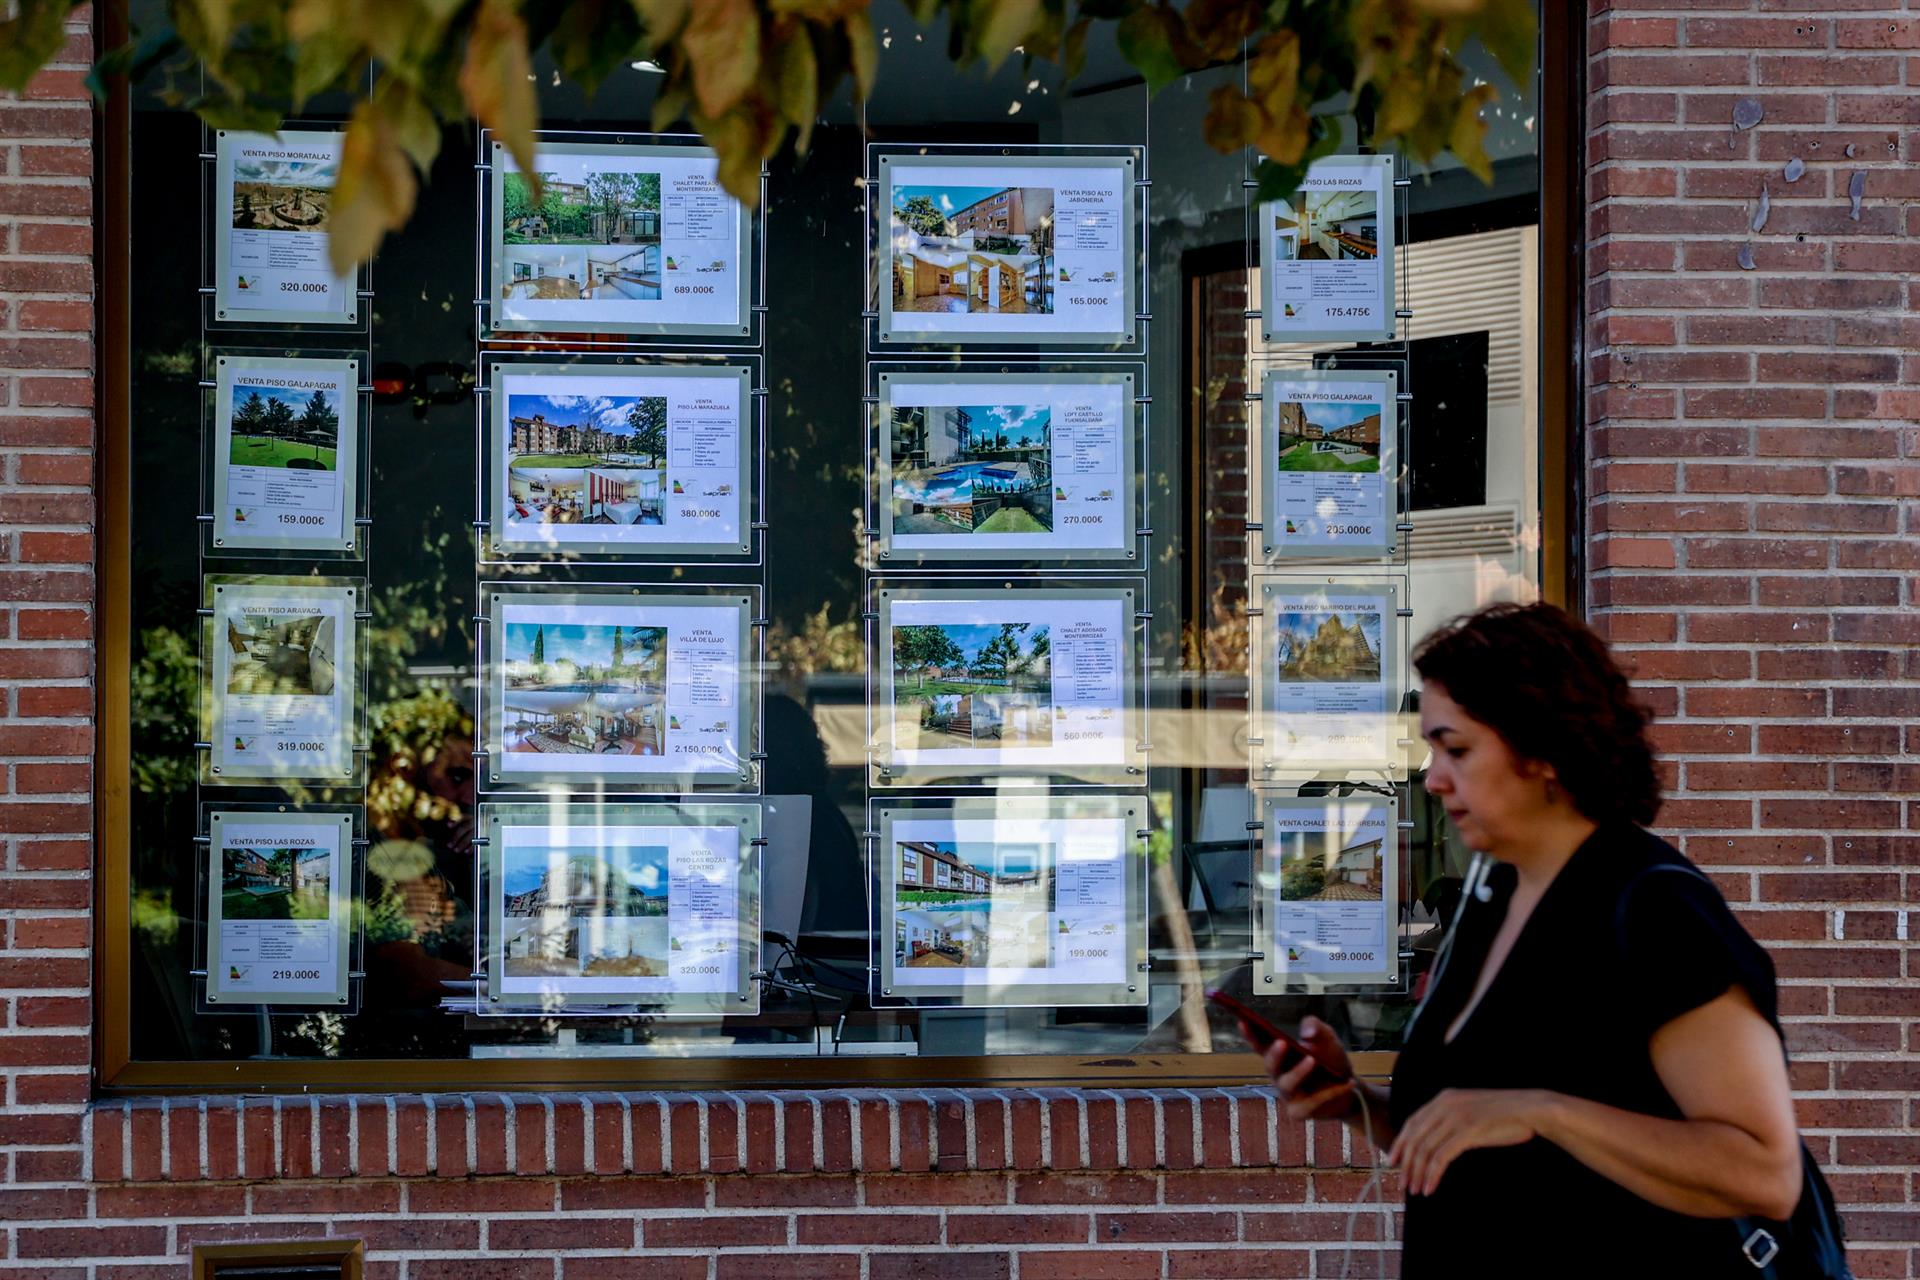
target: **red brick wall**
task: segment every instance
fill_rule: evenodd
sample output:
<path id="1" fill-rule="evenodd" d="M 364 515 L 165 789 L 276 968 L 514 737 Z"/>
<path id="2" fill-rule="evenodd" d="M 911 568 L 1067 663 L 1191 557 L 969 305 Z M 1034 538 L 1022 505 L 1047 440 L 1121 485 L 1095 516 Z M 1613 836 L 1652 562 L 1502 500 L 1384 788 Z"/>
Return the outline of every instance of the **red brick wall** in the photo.
<path id="1" fill-rule="evenodd" d="M 1661 826 L 1712 872 L 1777 962 L 1807 1136 L 1845 1203 L 1861 1276 L 1914 1276 L 1920 1225 L 1914 1183 L 1920 1140 L 1920 832 L 1920 503 L 1920 284 L 1920 11 L 1886 0 L 1594 2 L 1589 37 L 1588 382 L 1590 615 L 1631 658 L 1659 709 L 1672 793 Z M 1763 108 L 1757 128 L 1733 128 L 1734 105 L 1751 97 Z M 1853 174 L 1865 175 L 1859 219 L 1849 216 Z M 1761 230 L 1752 229 L 1763 187 L 1771 210 Z M 1792 157 L 1806 164 L 1797 183 L 1783 178 Z"/>
<path id="2" fill-rule="evenodd" d="M 23 99 L 0 99 L 0 1227 L 22 1211 L 37 1217 L 36 1191 L 6 1188 L 72 1183 L 82 1175 L 82 1109 L 89 1094 L 93 702 L 94 561 L 92 115 L 81 81 L 92 52 L 84 27 L 77 24 L 66 50 Z"/>
<path id="3" fill-rule="evenodd" d="M 156 1101 L 88 1107 L 92 704 L 91 125 L 78 77 L 89 50 L 81 35 L 26 102 L 0 102 L 0 1009 L 0 1268 L 43 1277 L 180 1278 L 194 1241 L 333 1235 L 366 1239 L 374 1277 L 733 1276 L 765 1272 L 769 1253 L 799 1276 L 1337 1275 L 1350 1206 L 1363 1180 L 1339 1131 L 1284 1125 L 1261 1091 L 876 1093 L 680 1098 L 581 1096 Z M 1906 162 L 1920 124 L 1920 16 L 1859 0 L 1828 0 L 1811 19 L 1766 0 L 1594 5 L 1590 214 L 1590 608 L 1656 691 L 1677 794 L 1665 823 L 1714 872 L 1772 948 L 1785 978 L 1805 1125 L 1847 1203 L 1862 1276 L 1916 1275 L 1920 953 L 1900 936 L 1899 913 L 1915 900 L 1920 613 L 1915 613 L 1916 380 L 1916 181 Z M 1766 120 L 1748 133 L 1727 126 L 1733 100 L 1761 98 Z M 1764 176 L 1775 206 L 1763 233 L 1745 232 Z M 1847 219 L 1846 174 L 1867 173 L 1861 220 Z M 1794 153 L 1809 173 L 1790 188 L 1776 174 Z M 1734 255 L 1750 239 L 1758 270 L 1741 271 Z M 1372 1251 L 1360 1249 L 1352 1274 L 1374 1274 Z M 1369 1212 L 1354 1224 L 1363 1245 L 1377 1230 Z"/>
<path id="4" fill-rule="evenodd" d="M 90 1226 L 44 1221 L 17 1230 L 14 1257 L 51 1260 L 112 1256 L 128 1277 L 185 1275 L 179 1257 L 196 1242 L 332 1237 L 364 1239 L 375 1278 L 613 1277 L 716 1279 L 774 1274 L 823 1280 L 928 1276 L 1035 1280 L 1340 1275 L 1349 1215 L 1365 1183 L 1334 1125 L 1308 1130 L 1285 1122 L 1267 1089 L 1170 1091 L 930 1091 L 632 1097 L 580 1095 L 147 1101 L 103 1106 L 93 1113 L 84 1184 L 32 1193 L 41 1218 L 95 1219 Z M 1355 1213 L 1353 1276 L 1374 1276 L 1381 1219 L 1369 1202 Z"/>

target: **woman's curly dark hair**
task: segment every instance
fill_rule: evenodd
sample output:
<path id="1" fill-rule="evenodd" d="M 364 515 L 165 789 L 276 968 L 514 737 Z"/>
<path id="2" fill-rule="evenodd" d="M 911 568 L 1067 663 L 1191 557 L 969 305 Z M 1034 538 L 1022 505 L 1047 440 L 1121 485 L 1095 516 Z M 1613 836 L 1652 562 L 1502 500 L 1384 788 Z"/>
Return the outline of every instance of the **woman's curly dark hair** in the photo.
<path id="1" fill-rule="evenodd" d="M 1455 619 L 1426 636 L 1413 651 L 1412 663 L 1423 680 L 1436 683 L 1469 715 L 1497 732 L 1518 758 L 1550 764 L 1575 808 L 1594 822 L 1621 819 L 1650 825 L 1663 799 L 1647 730 L 1650 718 L 1600 637 L 1574 617 L 1553 605 L 1501 603 Z"/>

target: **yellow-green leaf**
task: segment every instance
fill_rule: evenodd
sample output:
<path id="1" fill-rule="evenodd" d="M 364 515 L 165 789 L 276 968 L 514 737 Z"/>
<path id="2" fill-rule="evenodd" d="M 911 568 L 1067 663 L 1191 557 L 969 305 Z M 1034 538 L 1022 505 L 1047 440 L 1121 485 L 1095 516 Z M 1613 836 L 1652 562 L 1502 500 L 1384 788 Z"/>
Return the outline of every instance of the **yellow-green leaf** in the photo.
<path id="1" fill-rule="evenodd" d="M 1084 68 L 1086 57 L 1086 43 L 1092 20 L 1083 16 L 1070 26 L 1063 37 L 1060 61 L 1063 75 L 1069 81 L 1078 77 Z"/>
<path id="2" fill-rule="evenodd" d="M 1236 86 L 1222 85 L 1213 90 L 1209 98 L 1209 109 L 1202 123 L 1203 136 L 1210 147 L 1224 154 L 1249 145 L 1260 129 L 1262 121 L 1258 108 L 1246 98 Z"/>
<path id="3" fill-rule="evenodd" d="M 347 34 L 328 28 L 302 40 L 294 48 L 295 61 L 291 92 L 292 104 L 296 113 L 313 97 L 334 87 L 357 60 L 360 45 Z"/>
<path id="4" fill-rule="evenodd" d="M 1295 103 L 1277 118 L 1268 116 L 1262 129 L 1254 141 L 1255 146 L 1266 156 L 1282 166 L 1291 166 L 1298 163 L 1306 151 L 1310 134 L 1310 120 L 1304 108 Z"/>
<path id="5" fill-rule="evenodd" d="M 877 73 L 878 51 L 870 16 L 864 9 L 847 15 L 843 24 L 848 43 L 855 84 L 856 98 L 863 101 L 870 96 Z"/>
<path id="6" fill-rule="evenodd" d="M 685 24 L 690 13 L 690 0 L 632 0 L 650 39 L 656 48 L 677 36 Z"/>
<path id="7" fill-rule="evenodd" d="M 344 139 L 328 224 L 331 265 L 337 274 L 345 275 L 372 256 L 385 234 L 403 226 L 411 215 L 417 194 L 417 179 L 381 106 L 369 101 L 356 106 Z"/>
<path id="8" fill-rule="evenodd" d="M 422 174 L 429 173 L 440 148 L 441 128 L 428 106 L 410 86 L 384 74 L 375 96 L 390 127 L 396 144 Z"/>
<path id="9" fill-rule="evenodd" d="M 1208 58 L 1218 60 L 1229 58 L 1238 52 L 1242 43 L 1260 29 L 1263 17 L 1260 5 L 1251 0 L 1191 0 L 1185 15 L 1188 28 Z"/>
<path id="10" fill-rule="evenodd" d="M 1116 35 L 1123 55 L 1142 75 L 1152 93 L 1178 78 L 1188 70 L 1181 55 L 1186 43 L 1185 25 L 1180 15 L 1164 4 L 1155 3 L 1142 6 L 1120 21 Z"/>
<path id="11" fill-rule="evenodd" d="M 509 0 L 480 0 L 459 78 L 459 88 L 472 115 L 499 136 L 524 174 L 534 172 L 533 134 L 538 118 L 525 26 Z"/>
<path id="12" fill-rule="evenodd" d="M 212 56 L 206 59 L 211 64 L 218 64 L 221 56 L 232 43 L 234 8 L 233 0 L 190 0 L 191 6 L 199 18 L 200 27 L 213 50 Z"/>
<path id="13" fill-rule="evenodd" d="M 664 132 L 686 115 L 690 99 L 688 91 L 684 84 L 671 83 L 663 87 L 655 99 L 650 116 L 650 126 L 654 132 Z"/>
<path id="14" fill-rule="evenodd" d="M 68 0 L 18 0 L 15 6 L 9 6 L 14 16 L 0 22 L 0 88 L 21 93 L 41 67 L 59 52 L 66 40 L 65 24 L 68 14 L 78 5 Z"/>
<path id="15" fill-rule="evenodd" d="M 1493 179 L 1492 164 L 1484 149 L 1485 122 L 1481 117 L 1481 109 L 1498 95 L 1491 85 L 1482 84 L 1468 91 L 1458 103 L 1448 137 L 1448 148 L 1468 170 L 1489 184 Z"/>
<path id="16" fill-rule="evenodd" d="M 703 0 L 692 9 L 680 41 L 691 66 L 694 94 L 703 115 L 717 119 L 725 115 L 753 87 L 760 70 L 760 28 L 758 10 L 752 0 Z"/>
<path id="17" fill-rule="evenodd" d="M 757 206 L 760 190 L 761 159 L 760 134 L 748 107 L 741 105 L 719 119 L 695 119 L 695 124 L 718 155 L 718 179 L 724 189 L 749 207 Z"/>
<path id="18" fill-rule="evenodd" d="M 996 68 L 1015 47 L 1020 45 L 1034 25 L 1040 9 L 1039 0 L 973 0 L 976 28 L 975 49 L 986 61 L 989 69 Z"/>
<path id="19" fill-rule="evenodd" d="M 1417 77 L 1403 69 L 1394 73 L 1383 93 L 1376 123 L 1377 132 L 1384 137 L 1394 137 L 1406 132 L 1418 121 L 1424 108 L 1423 86 Z"/>
<path id="20" fill-rule="evenodd" d="M 1284 115 L 1297 99 L 1302 50 L 1297 35 L 1291 31 L 1282 31 L 1268 36 L 1259 42 L 1249 60 L 1247 71 L 1250 95 L 1271 118 Z"/>
<path id="21" fill-rule="evenodd" d="M 814 52 L 811 35 L 805 24 L 801 24 L 784 41 L 778 86 L 781 115 L 798 130 L 795 146 L 797 152 L 805 154 L 818 105 L 818 64 Z"/>

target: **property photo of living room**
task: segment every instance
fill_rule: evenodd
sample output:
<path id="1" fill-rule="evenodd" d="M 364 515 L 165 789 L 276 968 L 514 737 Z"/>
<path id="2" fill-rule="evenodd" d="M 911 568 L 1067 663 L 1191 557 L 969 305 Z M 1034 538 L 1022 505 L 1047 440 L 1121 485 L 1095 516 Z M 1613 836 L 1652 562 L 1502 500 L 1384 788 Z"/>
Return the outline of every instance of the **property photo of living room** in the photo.
<path id="1" fill-rule="evenodd" d="M 229 653 L 226 693 L 234 695 L 324 696 L 332 693 L 335 681 L 334 639 L 335 621 L 331 616 L 238 613 L 227 617 L 225 638 Z"/>
<path id="2" fill-rule="evenodd" d="M 1052 687 L 1049 627 L 1025 623 L 894 626 L 892 633 L 896 744 L 909 749 L 1046 746 L 1052 742 Z"/>
<path id="3" fill-rule="evenodd" d="M 557 624 L 514 622 L 504 627 L 502 664 L 505 689 L 501 727 L 504 749 L 511 753 L 576 754 L 643 756 L 663 754 L 666 728 L 666 627 Z"/>
<path id="4" fill-rule="evenodd" d="M 943 186 L 895 186 L 889 219 L 893 262 L 892 303 L 895 312 L 1042 314 L 1053 312 L 1054 192 L 1047 187 Z"/>
<path id="5" fill-rule="evenodd" d="M 508 395 L 506 409 L 507 525 L 660 525 L 664 522 L 668 401 L 664 396 L 581 395 L 554 393 Z"/>
<path id="6" fill-rule="evenodd" d="M 1043 533 L 1053 530 L 1051 409 L 1047 405 L 895 407 L 889 434 L 893 534 L 965 535 L 970 534 Z"/>

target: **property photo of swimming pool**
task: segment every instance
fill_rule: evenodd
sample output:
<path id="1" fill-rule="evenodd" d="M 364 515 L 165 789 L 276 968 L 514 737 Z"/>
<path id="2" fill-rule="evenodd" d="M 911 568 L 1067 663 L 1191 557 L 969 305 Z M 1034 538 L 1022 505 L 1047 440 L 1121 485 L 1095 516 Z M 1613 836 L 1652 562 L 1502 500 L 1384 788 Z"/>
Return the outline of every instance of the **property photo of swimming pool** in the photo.
<path id="1" fill-rule="evenodd" d="M 507 523 L 511 525 L 662 525 L 665 516 L 668 409 L 667 397 L 572 394 L 557 390 L 533 394 L 509 394 L 506 409 Z"/>
<path id="2" fill-rule="evenodd" d="M 898 406 L 893 411 L 889 437 L 893 534 L 898 535 L 944 535 L 1042 533 L 1052 532 L 1055 494 L 1052 479 L 1051 408 L 1046 405 Z"/>
<path id="3" fill-rule="evenodd" d="M 1052 689 L 1049 627 L 1029 623 L 897 625 L 892 630 L 896 744 L 907 749 L 1026 747 L 1052 744 Z"/>
<path id="4" fill-rule="evenodd" d="M 1380 470 L 1382 406 L 1379 402 L 1327 401 L 1302 398 L 1282 401 L 1277 405 L 1278 433 L 1275 469 L 1279 471 L 1306 471 L 1376 473 Z"/>

